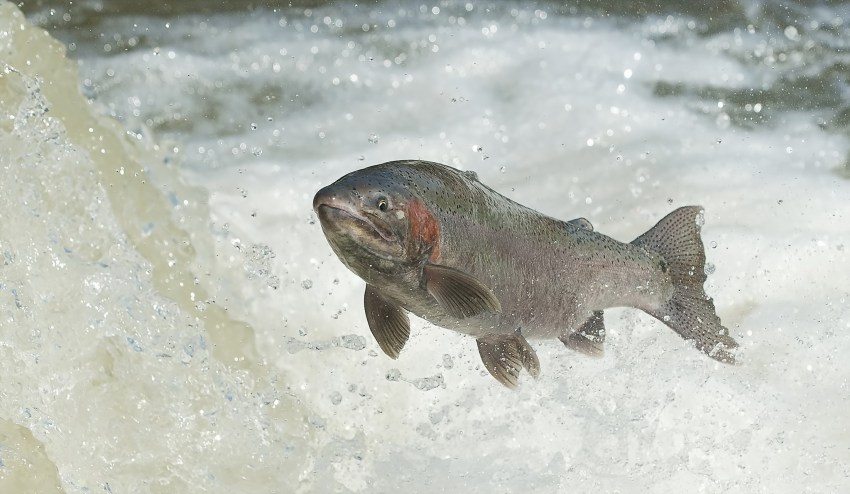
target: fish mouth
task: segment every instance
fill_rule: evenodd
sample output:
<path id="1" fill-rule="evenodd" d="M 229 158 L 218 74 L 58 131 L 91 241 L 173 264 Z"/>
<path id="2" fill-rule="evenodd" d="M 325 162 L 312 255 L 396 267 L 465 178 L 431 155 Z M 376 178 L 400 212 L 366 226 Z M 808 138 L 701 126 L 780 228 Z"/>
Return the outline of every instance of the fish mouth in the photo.
<path id="1" fill-rule="evenodd" d="M 381 240 L 392 243 L 397 243 L 397 236 L 387 228 L 368 217 L 344 207 L 334 206 L 326 204 L 320 204 L 315 208 L 323 227 L 342 233 L 348 233 L 349 236 L 356 237 L 361 236 L 356 234 L 367 233 L 376 240 Z"/>
<path id="2" fill-rule="evenodd" d="M 330 242 L 340 247 L 351 242 L 376 255 L 389 259 L 400 257 L 404 254 L 404 249 L 397 235 L 381 220 L 359 210 L 344 197 L 340 197 L 333 189 L 326 187 L 319 191 L 314 198 L 313 207 L 317 214 L 325 234 Z"/>

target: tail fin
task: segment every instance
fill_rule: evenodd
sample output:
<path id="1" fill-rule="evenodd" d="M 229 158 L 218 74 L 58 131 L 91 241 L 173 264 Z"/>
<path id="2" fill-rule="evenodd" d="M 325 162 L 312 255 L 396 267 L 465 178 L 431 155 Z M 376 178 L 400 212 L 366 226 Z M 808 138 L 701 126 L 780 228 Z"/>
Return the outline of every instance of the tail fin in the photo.
<path id="1" fill-rule="evenodd" d="M 705 260 L 704 247 L 700 237 L 700 228 L 703 223 L 703 209 L 697 205 L 677 209 L 658 222 L 655 226 L 632 242 L 632 244 L 660 254 L 666 263 L 674 288 L 672 297 L 660 308 L 647 312 L 663 322 L 687 340 L 693 340 L 697 348 L 716 360 L 727 363 L 735 363 L 735 355 L 729 351 L 738 345 L 718 318 L 712 299 L 705 294 L 703 287 L 706 277 L 704 270 Z"/>

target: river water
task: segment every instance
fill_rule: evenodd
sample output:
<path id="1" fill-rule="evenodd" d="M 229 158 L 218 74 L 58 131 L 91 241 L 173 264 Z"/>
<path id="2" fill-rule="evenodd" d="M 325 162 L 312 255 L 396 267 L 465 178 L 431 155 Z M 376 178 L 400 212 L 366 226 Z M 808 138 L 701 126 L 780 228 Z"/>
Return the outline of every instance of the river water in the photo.
<path id="1" fill-rule="evenodd" d="M 732 1 L 698 3 L 674 2 L 297 2 L 248 8 L 241 2 L 80 2 L 0 2 L 0 493 L 367 492 L 588 492 L 829 493 L 850 490 L 850 365 L 845 357 L 850 350 L 850 5 L 836 2 Z M 557 341 L 535 342 L 543 374 L 511 393 L 486 375 L 473 340 L 418 321 L 399 361 L 384 357 L 368 331 L 362 307 L 363 283 L 334 257 L 310 208 L 314 191 L 353 169 L 402 157 L 429 159 L 476 171 L 483 182 L 524 204 L 559 218 L 587 217 L 598 230 L 624 241 L 634 238 L 675 207 L 699 203 L 707 209 L 703 232 L 711 272 L 707 286 L 722 319 L 741 344 L 739 366 L 720 365 L 687 346 L 664 325 L 633 309 L 608 310 L 606 356 L 596 361 L 568 351 Z"/>

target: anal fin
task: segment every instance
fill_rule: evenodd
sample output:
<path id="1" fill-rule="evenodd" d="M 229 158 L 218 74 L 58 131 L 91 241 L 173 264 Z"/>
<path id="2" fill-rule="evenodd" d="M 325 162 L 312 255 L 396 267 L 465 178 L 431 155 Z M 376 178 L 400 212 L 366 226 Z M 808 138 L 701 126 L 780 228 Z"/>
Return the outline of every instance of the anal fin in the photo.
<path id="1" fill-rule="evenodd" d="M 582 324 L 577 331 L 567 334 L 563 334 L 558 338 L 569 348 L 593 357 L 601 357 L 604 352 L 605 329 L 603 315 L 603 311 L 594 311 L 590 318 Z"/>
<path id="2" fill-rule="evenodd" d="M 478 348 L 483 363 L 490 374 L 505 386 L 512 389 L 516 387 L 518 382 L 519 373 L 524 367 L 532 377 L 537 378 L 540 372 L 539 361 L 534 350 L 518 330 L 513 335 L 496 334 L 484 336 L 477 339 Z"/>
<path id="3" fill-rule="evenodd" d="M 364 299 L 364 306 L 368 324 L 373 335 L 381 348 L 389 357 L 396 359 L 409 338 L 410 328 L 409 317 L 403 308 L 385 298 L 373 287 L 367 284 Z"/>

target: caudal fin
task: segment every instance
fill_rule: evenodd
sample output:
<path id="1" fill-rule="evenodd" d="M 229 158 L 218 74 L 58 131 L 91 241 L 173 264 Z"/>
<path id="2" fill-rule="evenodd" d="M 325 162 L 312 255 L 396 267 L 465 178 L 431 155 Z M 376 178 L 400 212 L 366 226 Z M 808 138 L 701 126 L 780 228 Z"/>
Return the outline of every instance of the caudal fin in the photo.
<path id="1" fill-rule="evenodd" d="M 735 357 L 731 350 L 739 346 L 718 318 L 712 299 L 705 294 L 703 286 L 706 279 L 704 247 L 700 237 L 700 228 L 703 223 L 703 209 L 697 205 L 677 209 L 662 219 L 651 229 L 633 241 L 632 244 L 660 254 L 666 263 L 667 269 L 674 286 L 672 297 L 661 307 L 647 312 L 667 325 L 687 340 L 693 340 L 697 348 L 716 360 L 727 363 L 735 363 Z"/>

